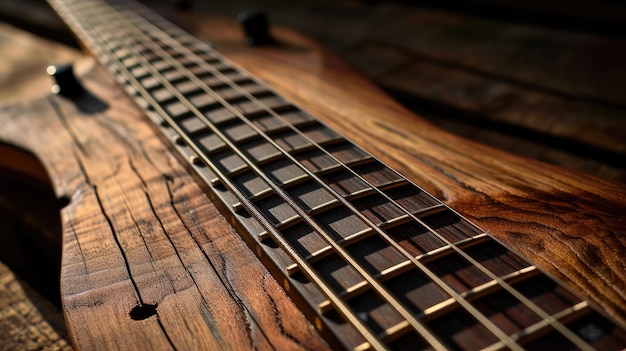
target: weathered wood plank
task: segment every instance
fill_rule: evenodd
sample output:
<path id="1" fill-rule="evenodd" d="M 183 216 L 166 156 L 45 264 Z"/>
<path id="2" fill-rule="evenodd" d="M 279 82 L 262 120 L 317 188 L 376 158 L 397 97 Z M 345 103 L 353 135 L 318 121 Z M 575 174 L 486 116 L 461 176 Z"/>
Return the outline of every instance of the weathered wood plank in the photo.
<path id="1" fill-rule="evenodd" d="M 626 113 L 623 109 L 593 104 L 540 91 L 531 87 L 516 84 L 492 77 L 477 75 L 462 69 L 447 67 L 436 62 L 414 59 L 411 63 L 390 70 L 375 77 L 385 88 L 425 100 L 455 108 L 477 119 L 504 123 L 556 137 L 575 140 L 581 143 L 620 153 L 626 153 Z M 385 44 L 364 50 L 385 50 Z"/>
<path id="2" fill-rule="evenodd" d="M 0 49 L 3 63 L 0 67 L 0 100 L 20 98 L 34 94 L 41 94 L 49 90 L 50 84 L 49 78 L 42 74 L 48 65 L 63 62 L 69 62 L 78 58 L 78 52 L 67 47 L 51 41 L 43 40 L 34 40 L 32 35 L 4 23 L 0 23 Z"/>
<path id="3" fill-rule="evenodd" d="M 0 350 L 25 350 L 44 349 L 54 351 L 67 351 L 72 350 L 66 338 L 63 319 L 57 308 L 22 281 L 18 280 L 8 267 L 0 262 Z"/>

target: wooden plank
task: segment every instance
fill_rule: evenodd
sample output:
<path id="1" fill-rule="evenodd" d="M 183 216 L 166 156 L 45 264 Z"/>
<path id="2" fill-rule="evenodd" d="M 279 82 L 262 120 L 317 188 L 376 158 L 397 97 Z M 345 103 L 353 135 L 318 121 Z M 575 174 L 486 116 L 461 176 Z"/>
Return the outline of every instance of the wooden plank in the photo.
<path id="1" fill-rule="evenodd" d="M 382 73 L 369 72 L 374 79 L 387 89 L 461 110 L 480 119 L 502 122 L 554 136 L 566 138 L 620 153 L 626 152 L 626 113 L 623 108 L 592 103 L 574 98 L 569 98 L 506 80 L 473 73 L 463 68 L 448 66 L 438 61 L 425 60 L 405 53 L 403 62 Z M 398 48 L 384 43 L 369 43 L 354 51 L 350 57 L 360 56 L 375 57 L 380 52 L 399 52 Z M 369 69 L 364 65 L 356 68 Z"/>
<path id="2" fill-rule="evenodd" d="M 35 94 L 41 94 L 47 92 L 50 88 L 50 78 L 43 74 L 47 66 L 53 64 L 75 61 L 79 56 L 78 51 L 51 41 L 41 39 L 33 40 L 33 36 L 10 25 L 0 22 L 0 47 L 3 63 L 0 67 L 0 100 L 14 99 Z"/>
<path id="3" fill-rule="evenodd" d="M 17 279 L 8 267 L 0 262 L 0 350 L 17 350 L 21 349 L 28 350 L 44 349 L 54 351 L 68 351 L 72 350 L 66 338 L 63 319 L 59 310 L 24 282 Z"/>
<path id="4" fill-rule="evenodd" d="M 453 114 L 456 119 L 470 125 L 489 125 L 489 122 L 501 125 L 501 135 L 506 133 L 505 127 L 517 128 L 509 133 L 523 135 L 524 131 L 533 132 L 538 141 L 552 146 L 555 151 L 561 150 L 580 155 L 622 173 L 626 165 L 621 161 L 626 153 L 626 112 L 622 109 L 594 104 L 544 93 L 498 80 L 482 77 L 428 62 L 417 60 L 380 78 L 379 82 L 386 88 L 399 93 L 406 97 L 406 101 L 410 103 L 412 98 L 417 100 L 411 105 L 416 109 L 433 110 L 443 114 Z M 616 180 L 623 180 L 623 176 L 617 176 Z"/>

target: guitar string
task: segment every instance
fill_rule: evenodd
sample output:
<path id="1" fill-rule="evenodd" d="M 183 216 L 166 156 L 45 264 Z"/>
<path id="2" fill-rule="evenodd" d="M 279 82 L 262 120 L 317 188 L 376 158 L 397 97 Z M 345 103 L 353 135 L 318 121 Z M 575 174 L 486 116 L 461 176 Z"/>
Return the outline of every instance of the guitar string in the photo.
<path id="1" fill-rule="evenodd" d="M 480 321 L 484 324 L 488 324 L 490 321 L 485 318 L 481 321 L 481 320 L 480 316 L 477 316 L 479 320 Z M 474 307 L 466 303 L 466 308 L 470 310 Z M 507 337 L 507 335 L 502 332 L 499 333 L 501 333 L 500 337 Z M 420 266 L 421 270 L 424 271 L 426 270 L 424 266 Z M 458 294 L 456 297 L 457 301 L 458 299 L 459 301 L 460 297 Z M 369 223 L 372 228 L 375 228 L 373 224 Z M 257 130 L 257 133 L 262 135 L 262 133 L 261 132 Z M 339 197 L 336 193 L 335 195 L 337 198 Z M 455 294 L 450 290 L 453 296 Z M 358 213 L 354 208 L 353 211 Z M 496 329 L 495 333 L 497 334 L 498 332 Z M 156 30 L 158 28 L 152 28 Z M 284 154 L 287 151 L 283 151 Z M 384 298 L 388 299 L 388 296 Z M 151 31 L 151 33 L 155 33 L 153 32 Z M 506 343 L 506 340 L 502 340 L 505 341 Z M 434 274 L 433 277 L 435 277 Z M 510 344 L 512 343 L 507 343 Z"/>
<path id="2" fill-rule="evenodd" d="M 318 278 L 315 274 L 310 273 L 310 279 L 323 290 L 324 294 L 339 307 L 338 312 L 344 314 L 346 318 L 365 338 L 374 348 L 380 349 L 384 349 L 384 345 L 380 344 L 372 332 L 362 322 L 343 302 L 339 297 L 322 282 Z M 304 271 L 312 270 L 305 261 L 301 260 L 292 248 L 286 242 L 282 241 L 276 231 L 270 223 L 264 220 L 262 214 L 256 212 L 256 217 L 261 220 L 262 224 L 267 230 L 278 238 L 277 243 L 297 262 L 302 265 Z M 143 95 L 146 100 L 152 100 L 153 104 L 162 116 L 169 118 L 164 110 L 158 106 L 158 103 L 152 99 L 148 93 L 144 90 Z M 131 84 L 136 85 L 134 89 L 141 89 L 141 85 L 136 81 L 132 83 L 134 77 L 127 71 L 125 75 L 127 75 L 126 81 L 130 82 Z M 237 191 L 233 184 L 230 184 L 234 194 L 244 203 L 247 201 L 244 195 Z M 95 51 L 105 55 L 96 45 L 91 45 Z M 214 169 L 215 174 L 220 174 L 218 169 Z M 119 62 L 113 62 L 114 65 L 120 66 Z M 182 134 L 182 129 L 177 131 Z M 171 119 L 169 123 L 174 123 Z M 122 66 L 122 69 L 126 68 Z M 228 181 L 224 184 L 228 184 Z"/>
<path id="3" fill-rule="evenodd" d="M 315 143 L 311 140 L 305 135 L 300 133 L 301 136 L 307 139 L 308 139 L 309 142 L 314 144 Z M 270 108 L 266 106 L 266 110 L 269 112 L 273 112 Z M 335 158 L 333 156 L 324 150 L 328 156 Z M 293 130 L 299 132 L 298 130 L 292 127 Z M 373 189 L 376 189 L 371 185 L 370 183 L 370 187 Z M 340 198 L 340 196 L 336 194 L 336 198 Z M 457 301 L 460 297 L 461 296 L 456 296 Z M 154 34 L 155 33 L 154 31 L 150 31 L 150 33 Z M 501 282 L 500 278 L 496 280 L 499 282 Z M 361 177 L 355 173 L 359 178 L 364 179 Z M 151 29 L 156 29 L 157 27 L 155 26 Z M 245 90 L 241 89 L 240 88 L 241 91 L 246 92 Z M 341 162 L 335 159 L 338 163 L 342 163 Z M 252 96 L 248 94 L 247 94 L 250 98 Z M 231 86 L 235 87 L 234 85 L 230 84 Z M 277 115 L 277 117 L 280 117 L 280 115 Z M 348 169 L 352 171 L 350 168 L 346 168 Z M 388 200 L 390 200 L 393 202 L 392 200 L 388 198 Z M 430 227 L 429 229 L 432 231 L 433 231 Z M 320 149 L 322 149 L 323 150 L 324 149 L 320 147 Z M 148 30 L 145 31 L 148 33 Z M 188 57 L 189 57 L 189 55 L 185 56 Z M 176 43 L 179 44 L 180 46 L 180 43 Z M 357 210 L 353 211 L 356 212 L 356 211 Z"/>
<path id="4" fill-rule="evenodd" d="M 443 345 L 431 334 L 427 330 L 399 301 L 378 282 L 347 252 L 336 243 L 332 239 L 329 234 L 323 233 L 323 229 L 306 213 L 306 211 L 297 205 L 285 194 L 279 194 L 283 190 L 277 185 L 272 183 L 269 178 L 263 179 L 272 187 L 276 194 L 280 195 L 303 219 L 310 226 L 323 236 L 332 247 L 333 245 L 339 255 L 353 268 L 358 271 L 360 275 L 364 277 L 380 296 L 401 315 L 432 345 L 440 349 L 444 349 Z M 254 163 L 241 154 L 239 156 L 246 161 L 251 169 L 253 169 Z M 219 129 L 215 128 L 215 132 L 226 142 L 226 138 L 218 133 Z M 159 77 L 162 81 L 168 85 L 167 81 L 163 78 Z M 257 170 L 254 172 L 261 176 L 261 171 Z M 184 97 L 182 95 L 178 97 L 183 101 Z M 187 100 L 188 107 L 193 107 Z M 162 51 L 158 46 L 157 51 Z M 233 150 L 236 147 L 230 146 Z M 162 52 L 162 57 L 165 53 L 166 52 Z"/>
<path id="5" fill-rule="evenodd" d="M 346 206 L 351 208 L 352 212 L 360 216 L 363 221 L 369 224 L 370 228 L 382 232 L 377 226 L 370 222 L 348 202 L 343 199 L 340 195 L 335 192 L 334 195 L 335 199 L 343 200 Z M 420 263 L 416 264 L 422 272 L 428 272 L 431 279 L 437 281 L 438 277 L 427 270 L 427 268 Z M 451 289 L 446 289 L 455 299 L 457 302 L 463 298 Z M 484 324 L 491 323 L 487 318 L 481 318 L 481 316 L 476 316 L 478 320 Z M 159 28 L 150 24 L 148 24 L 152 27 L 150 31 L 146 30 L 144 31 L 154 34 Z M 411 254 L 405 253 L 405 257 L 408 259 L 415 259 Z M 464 306 L 471 311 L 474 308 L 468 303 Z M 256 130 L 257 134 L 263 135 L 263 132 L 259 130 Z M 446 284 L 439 280 L 439 285 L 444 285 Z M 283 149 L 283 154 L 287 154 L 287 151 Z M 506 337 L 506 334 L 502 333 L 501 332 L 501 336 Z M 315 144 L 312 140 L 308 139 L 310 143 Z M 331 192 L 335 191 L 329 188 L 327 189 Z M 266 109 L 269 113 L 270 111 L 266 105 Z M 309 176 L 315 177 L 314 173 Z M 473 310 L 477 313 L 480 313 L 476 310 Z M 322 149 L 318 144 L 317 147 Z M 341 163 L 337 159 L 336 162 Z M 306 137 L 305 134 L 301 136 Z M 318 182 L 322 182 L 319 179 Z M 143 21 L 140 23 L 144 23 Z"/>
<path id="6" fill-rule="evenodd" d="M 352 173 L 355 177 L 368 184 L 370 188 L 376 191 L 387 200 L 395 204 L 400 208 L 414 220 L 426 228 L 472 264 L 473 266 L 477 267 L 500 286 L 510 293 L 526 306 L 550 324 L 555 329 L 567 337 L 579 347 L 583 349 L 588 349 L 591 347 L 583 340 L 552 316 L 546 312 L 508 283 L 493 273 L 457 246 L 437 232 L 419 218 L 402 206 L 398 204 L 383 191 L 372 184 L 351 168 L 343 165 L 345 169 Z M 319 149 L 336 162 L 342 164 L 338 159 L 322 146 L 318 145 L 305 134 L 285 120 L 280 114 L 276 113 L 273 109 L 254 97 L 253 95 L 232 81 L 228 82 L 229 78 L 223 77 L 223 82 L 238 90 L 259 105 L 265 105 L 265 110 L 284 122 L 295 132 L 312 144 L 317 145 Z M 149 22 L 142 22 L 157 30 L 159 27 L 150 22 L 159 22 L 166 25 L 162 28 L 174 29 L 183 35 L 187 33 L 174 26 L 169 25 L 169 22 L 154 14 L 152 11 L 145 11 L 144 16 L 152 15 L 151 21 Z M 187 57 L 192 57 L 199 63 L 207 66 L 212 69 L 217 73 L 221 75 L 220 71 L 213 68 L 200 58 L 192 51 L 187 48 L 177 39 L 170 35 L 167 39 L 173 39 L 178 46 L 188 51 Z M 446 205 L 440 202 L 442 204 L 469 223 L 483 232 L 483 230 L 470 221 L 464 218 Z M 516 257 L 520 258 L 526 262 L 531 266 L 536 267 L 525 258 L 516 254 Z M 411 182 L 397 172 L 395 173 L 406 181 Z M 336 199 L 342 199 L 341 195 L 335 194 Z M 153 34 L 158 32 L 150 31 L 149 33 Z M 423 191 L 424 190 L 413 184 L 414 186 Z M 355 214 L 359 211 L 354 209 Z M 408 252 L 404 255 L 411 255 Z M 261 130 L 257 133 L 263 133 Z M 140 7 L 145 10 L 145 7 Z M 192 44 L 196 42 L 195 39 Z"/>
<path id="7" fill-rule="evenodd" d="M 526 306 L 550 324 L 556 330 L 582 349 L 590 349 L 591 346 L 553 317 L 509 284 L 493 273 L 464 251 L 437 232 L 419 218 L 402 206 L 398 204 L 385 193 L 369 182 L 352 169 L 344 166 L 344 167 L 359 179 L 370 185 L 370 188 L 375 190 L 387 200 L 401 208 L 415 221 L 419 223 L 443 241 L 455 251 L 470 262 L 473 266 L 477 267 L 500 286 L 510 293 Z M 156 15 L 151 11 L 145 11 L 145 6 L 133 6 L 144 9 L 144 16 L 149 15 L 152 21 L 142 22 L 157 30 L 149 32 L 152 34 L 159 33 L 159 28 L 152 23 L 158 21 L 164 24 L 163 28 L 176 28 L 167 21 Z M 290 125 L 291 129 L 312 144 L 317 144 L 309 138 L 298 129 L 288 123 L 278 114 L 273 111 L 269 106 L 265 106 L 266 111 L 269 112 L 277 118 Z M 164 33 L 167 39 L 172 40 L 178 45 L 188 51 L 186 56 L 190 54 L 197 62 L 213 68 L 205 62 L 189 49 L 172 37 Z M 232 82 L 225 81 L 223 76 L 222 80 L 248 97 L 259 105 L 264 105 L 264 104 L 242 88 Z M 340 164 L 342 163 L 321 146 L 317 145 L 320 150 Z M 448 209 L 452 211 L 483 232 L 484 231 L 448 207 Z M 535 266 L 519 255 L 515 254 L 518 257 L 522 259 L 532 266 Z M 336 199 L 343 199 L 339 194 L 335 194 Z M 198 43 L 207 45 L 194 39 L 193 43 Z M 408 180 L 396 172 L 396 174 L 409 182 Z M 354 213 L 358 213 L 357 209 L 353 209 Z M 257 131 L 259 134 L 264 133 L 261 131 Z M 412 256 L 407 251 L 406 255 Z M 183 30 L 178 31 L 185 34 Z M 420 187 L 413 185 L 423 191 Z M 213 69 L 219 74 L 219 71 Z M 207 48 L 212 51 L 210 47 Z"/>

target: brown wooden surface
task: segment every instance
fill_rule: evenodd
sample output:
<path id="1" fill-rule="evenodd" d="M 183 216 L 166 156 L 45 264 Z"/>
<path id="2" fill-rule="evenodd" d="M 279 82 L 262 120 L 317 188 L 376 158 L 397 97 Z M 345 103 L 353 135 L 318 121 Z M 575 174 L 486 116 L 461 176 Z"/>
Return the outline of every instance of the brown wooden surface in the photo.
<path id="1" fill-rule="evenodd" d="M 67 351 L 72 349 L 65 338 L 63 317 L 51 303 L 22 281 L 18 280 L 8 267 L 0 262 L 0 350 L 6 351 L 11 350 L 39 350 L 44 349 L 54 351 Z"/>
<path id="2" fill-rule="evenodd" d="M 62 213 L 64 246 L 62 276 L 64 311 L 73 345 L 81 347 L 162 349 L 200 347 L 293 348 L 322 349 L 323 342 L 201 191 L 121 90 L 115 87 L 98 66 L 86 60 L 80 72 L 91 93 L 109 105 L 104 112 L 87 113 L 78 109 L 86 105 L 51 96 L 2 105 L 0 140 L 28 149 L 41 159 L 51 177 L 56 194 L 72 199 Z M 221 21 L 213 21 L 206 33 L 220 33 L 214 40 L 217 48 L 294 100 L 510 245 L 599 304 L 622 323 L 626 323 L 626 274 L 623 268 L 626 189 L 621 185 L 509 155 L 447 134 L 405 110 L 322 49 L 288 31 L 280 34 L 283 47 L 251 50 L 242 46 L 239 32 Z M 157 304 L 156 314 L 141 320 L 130 319 L 129 312 L 140 303 Z"/>

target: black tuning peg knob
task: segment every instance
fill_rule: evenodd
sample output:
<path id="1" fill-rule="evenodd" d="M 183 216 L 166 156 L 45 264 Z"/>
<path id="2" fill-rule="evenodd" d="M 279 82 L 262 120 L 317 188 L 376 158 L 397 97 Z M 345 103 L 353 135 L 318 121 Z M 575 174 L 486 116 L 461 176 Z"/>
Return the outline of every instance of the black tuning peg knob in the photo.
<path id="1" fill-rule="evenodd" d="M 55 85 L 52 86 L 51 91 L 55 94 L 70 98 L 74 98 L 78 97 L 83 93 L 84 89 L 73 73 L 73 66 L 69 63 L 64 65 L 52 65 L 47 67 L 47 72 L 55 81 Z"/>
<path id="2" fill-rule="evenodd" d="M 238 20 L 242 26 L 246 37 L 245 40 L 246 44 L 250 46 L 265 45 L 275 43 L 269 32 L 269 22 L 265 13 L 256 11 L 254 12 L 246 12 L 238 15 Z"/>

